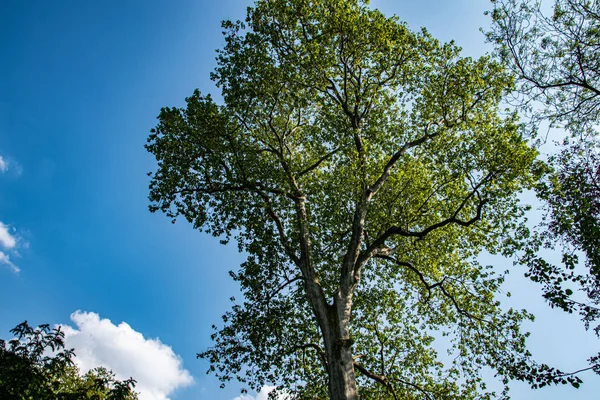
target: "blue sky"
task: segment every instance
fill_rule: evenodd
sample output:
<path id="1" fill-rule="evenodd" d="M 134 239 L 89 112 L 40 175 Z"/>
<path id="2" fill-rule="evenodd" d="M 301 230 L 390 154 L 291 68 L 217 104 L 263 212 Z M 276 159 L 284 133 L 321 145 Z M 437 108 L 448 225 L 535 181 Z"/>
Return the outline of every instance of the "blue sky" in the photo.
<path id="1" fill-rule="evenodd" d="M 162 105 L 181 105 L 194 88 L 217 94 L 208 74 L 214 67 L 215 50 L 222 45 L 220 20 L 244 18 L 248 0 L 104 1 L 35 1 L 7 0 L 0 3 L 0 156 L 7 166 L 0 169 L 0 221 L 16 242 L 7 253 L 19 274 L 7 265 L 0 267 L 0 336 L 6 337 L 9 329 L 26 318 L 32 323 L 75 324 L 77 319 L 108 325 L 89 314 L 69 319 L 76 310 L 95 313 L 117 325 L 123 321 L 146 338 L 158 338 L 178 355 L 196 382 L 169 395 L 173 399 L 233 399 L 240 391 L 235 384 L 222 391 L 214 377 L 205 375 L 206 363 L 195 359 L 195 354 L 210 345 L 211 326 L 230 305 L 228 298 L 238 292 L 227 272 L 244 260 L 234 245 L 222 247 L 217 240 L 194 231 L 185 223 L 171 224 L 166 217 L 147 212 L 147 172 L 154 169 L 153 160 L 142 147 Z M 539 290 L 514 273 L 510 281 L 514 304 L 538 313 L 538 322 L 530 327 L 533 333 L 531 344 L 534 353 L 569 370 L 585 366 L 585 359 L 597 350 L 598 341 L 584 331 L 577 319 L 546 308 L 539 298 Z M 414 29 L 425 25 L 433 35 L 443 40 L 453 39 L 465 49 L 465 54 L 477 56 L 489 50 L 478 28 L 489 23 L 483 13 L 489 3 L 479 0 L 371 1 L 388 14 L 396 13 Z M 579 390 L 560 388 L 533 392 L 521 385 L 515 385 L 514 398 L 538 399 L 591 398 L 600 391 L 600 379 L 588 373 L 588 382 Z M 77 325 L 81 333 L 88 325 Z"/>

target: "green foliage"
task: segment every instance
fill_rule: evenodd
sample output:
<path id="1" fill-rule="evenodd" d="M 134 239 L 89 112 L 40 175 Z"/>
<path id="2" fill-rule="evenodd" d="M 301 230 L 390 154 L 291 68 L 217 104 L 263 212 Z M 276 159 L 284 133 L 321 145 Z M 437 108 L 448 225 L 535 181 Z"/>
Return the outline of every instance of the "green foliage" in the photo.
<path id="1" fill-rule="evenodd" d="M 222 91 L 224 105 L 196 91 L 182 108 L 163 108 L 145 147 L 157 158 L 158 167 L 150 182 L 150 211 L 161 211 L 174 220 L 181 216 L 196 228 L 228 240 L 233 236 L 248 259 L 231 275 L 241 286 L 245 301 L 235 303 L 214 333 L 215 346 L 200 354 L 224 383 L 235 378 L 255 389 L 269 382 L 302 399 L 332 396 L 336 352 L 351 351 L 352 359 L 347 379 L 356 381 L 363 397 L 409 399 L 489 399 L 497 395 L 486 388 L 479 372 L 491 367 L 505 384 L 511 379 L 535 380 L 537 370 L 549 371 L 542 380 L 548 384 L 579 380 L 562 378 L 560 371 L 531 363 L 519 325 L 532 316 L 524 311 L 503 310 L 495 296 L 504 278 L 475 260 L 482 251 L 509 254 L 505 245 L 522 226 L 523 209 L 516 195 L 536 181 L 533 165 L 537 153 L 525 143 L 517 115 L 500 109 L 501 98 L 513 89 L 511 76 L 492 58 L 466 59 L 453 43 L 441 44 L 426 31 L 412 32 L 395 17 L 389 18 L 357 0 L 261 0 L 248 10 L 246 22 L 223 22 L 226 46 L 218 52 L 218 65 L 212 77 Z M 449 349 L 446 359 L 437 352 L 444 345 Z"/>
<path id="2" fill-rule="evenodd" d="M 0 338 L 0 399 L 67 400 L 91 399 L 96 400 L 137 400 L 137 395 L 133 390 L 136 382 L 131 378 L 124 381 L 118 381 L 113 373 L 101 367 L 93 369 L 82 376 L 71 359 L 75 356 L 73 350 L 64 349 L 64 334 L 59 327 L 52 329 L 47 325 L 42 325 L 37 328 L 30 327 L 25 321 L 10 331 L 16 336 L 7 342 Z"/>
<path id="3" fill-rule="evenodd" d="M 600 117 L 600 2 L 587 0 L 555 0 L 552 15 L 545 15 L 538 1 L 497 0 L 492 15 L 494 22 L 493 29 L 487 37 L 498 45 L 500 55 L 508 63 L 519 78 L 520 105 L 530 107 L 541 101 L 542 107 L 530 108 L 534 124 L 546 119 L 553 126 L 563 126 L 570 134 L 560 145 L 558 152 L 549 157 L 549 169 L 536 188 L 537 196 L 545 202 L 546 212 L 543 222 L 529 239 L 521 261 L 529 267 L 528 276 L 543 286 L 543 294 L 551 306 L 560 308 L 569 313 L 579 312 L 587 330 L 600 316 L 600 145 L 597 129 Z M 562 254 L 562 265 L 555 265 L 542 257 L 540 249 L 556 249 L 558 244 Z M 591 357 L 589 368 L 600 374 L 600 364 L 597 357 Z M 600 337 L 600 324 L 594 330 Z"/>

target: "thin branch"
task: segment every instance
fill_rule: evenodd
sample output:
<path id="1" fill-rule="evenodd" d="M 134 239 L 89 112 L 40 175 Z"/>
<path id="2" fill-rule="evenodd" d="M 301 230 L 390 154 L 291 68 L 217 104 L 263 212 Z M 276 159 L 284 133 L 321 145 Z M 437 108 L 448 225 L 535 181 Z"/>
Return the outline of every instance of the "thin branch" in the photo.
<path id="1" fill-rule="evenodd" d="M 341 148 L 337 148 L 332 151 L 326 154 L 322 157 L 316 162 L 299 173 L 297 176 L 300 177 L 306 174 L 319 167 L 319 165 L 339 151 L 341 150 Z"/>
<path id="2" fill-rule="evenodd" d="M 287 255 L 293 261 L 296 266 L 300 267 L 301 263 L 300 259 L 296 255 L 290 244 L 289 240 L 285 232 L 285 228 L 282 221 L 275 212 L 272 206 L 271 199 L 265 194 L 261 195 L 265 203 L 269 217 L 275 222 L 281 242 Z"/>
<path id="3" fill-rule="evenodd" d="M 467 227 L 472 225 L 480 220 L 482 216 L 484 207 L 488 200 L 486 199 L 480 199 L 477 205 L 476 214 L 470 219 L 466 221 L 458 218 L 458 214 L 462 211 L 470 198 L 477 194 L 477 189 L 476 189 L 466 197 L 456 210 L 451 217 L 430 226 L 420 231 L 414 231 L 406 230 L 398 226 L 391 227 L 384 232 L 380 237 L 376 239 L 370 247 L 364 251 L 359 260 L 358 263 L 363 264 L 372 256 L 377 249 L 384 245 L 386 240 L 393 235 L 397 235 L 405 237 L 423 238 L 433 231 L 451 224 L 455 224 L 460 226 Z"/>
<path id="4" fill-rule="evenodd" d="M 429 284 L 426 279 L 422 272 L 420 271 L 410 263 L 408 262 L 401 261 L 389 256 L 381 254 L 376 254 L 375 257 L 387 260 L 393 262 L 398 265 L 409 268 L 412 271 L 418 276 L 420 280 L 428 291 L 428 301 L 430 298 L 432 289 L 437 287 L 441 287 L 444 282 L 446 278 L 444 278 L 440 281 L 432 284 Z"/>
<path id="5" fill-rule="evenodd" d="M 580 369 L 576 371 L 568 373 L 563 373 L 556 376 L 560 377 L 563 377 L 576 375 L 576 374 L 590 370 L 594 370 L 600 367 L 599 365 L 594 365 L 589 367 L 581 369 Z"/>
<path id="6" fill-rule="evenodd" d="M 407 381 L 397 378 L 395 378 L 397 381 L 405 385 L 410 386 L 416 389 L 425 395 L 426 399 L 430 400 L 434 400 L 434 399 L 430 394 L 429 392 L 417 385 Z"/>
<path id="7" fill-rule="evenodd" d="M 378 190 L 382 187 L 391 173 L 391 171 L 396 163 L 403 154 L 410 149 L 417 146 L 422 144 L 438 135 L 438 132 L 429 133 L 429 129 L 434 125 L 438 126 L 439 122 L 433 123 L 431 122 L 426 126 L 424 135 L 418 139 L 412 141 L 405 144 L 395 153 L 392 156 L 386 165 L 381 175 L 370 188 L 367 189 L 369 193 L 370 198 L 376 194 Z"/>
<path id="8" fill-rule="evenodd" d="M 448 277 L 444 277 L 442 280 L 432 284 L 428 283 L 423 273 L 416 268 L 411 263 L 398 260 L 392 257 L 385 255 L 380 254 L 374 257 L 379 258 L 396 263 L 397 265 L 407 267 L 412 271 L 417 274 L 420 280 L 428 291 L 427 302 L 431 297 L 431 292 L 434 288 L 438 287 L 441 291 L 452 303 L 455 308 L 459 314 L 463 315 L 471 319 L 476 320 L 482 322 L 488 322 L 488 321 L 479 317 L 475 316 L 466 310 L 461 307 L 456 300 L 447 290 L 443 285 Z"/>
<path id="9" fill-rule="evenodd" d="M 364 375 L 373 380 L 379 383 L 385 387 L 392 395 L 395 400 L 399 400 L 395 392 L 393 386 L 389 382 L 385 376 L 375 374 L 368 370 L 360 364 L 354 360 L 354 367 Z"/>
<path id="10" fill-rule="evenodd" d="M 300 280 L 304 280 L 304 276 L 298 276 L 292 279 L 289 279 L 284 283 L 267 295 L 267 302 L 268 302 L 275 296 L 288 286 L 295 282 L 299 281 Z"/>

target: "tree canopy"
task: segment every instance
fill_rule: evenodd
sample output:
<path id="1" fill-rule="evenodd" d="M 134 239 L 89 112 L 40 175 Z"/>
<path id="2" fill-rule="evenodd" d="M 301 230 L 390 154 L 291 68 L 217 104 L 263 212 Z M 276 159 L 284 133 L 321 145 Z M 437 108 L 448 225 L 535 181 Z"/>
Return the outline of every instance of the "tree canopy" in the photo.
<path id="1" fill-rule="evenodd" d="M 555 125 L 567 126 L 572 132 L 578 132 L 600 120 L 600 72 L 598 46 L 600 39 L 600 22 L 599 3 L 594 0 L 554 0 L 552 9 L 544 12 L 541 1 L 535 0 L 492 0 L 494 7 L 491 13 L 494 23 L 488 35 L 489 39 L 497 44 L 500 54 L 507 65 L 518 77 L 519 88 L 526 102 L 539 101 L 544 107 L 537 107 L 534 112 L 536 116 L 548 119 Z"/>
<path id="2" fill-rule="evenodd" d="M 532 318 L 526 311 L 502 308 L 496 296 L 504 275 L 476 261 L 480 253 L 505 254 L 521 230 L 524 207 L 518 200 L 518 192 L 536 183 L 535 152 L 526 142 L 517 115 L 501 108 L 502 97 L 514 88 L 511 74 L 491 57 L 464 58 L 455 43 L 441 43 L 424 30 L 413 32 L 396 17 L 388 17 L 359 0 L 258 0 L 244 22 L 224 21 L 225 46 L 218 52 L 217 67 L 211 77 L 221 90 L 222 102 L 195 91 L 182 108 L 164 107 L 145 147 L 158 161 L 150 182 L 150 211 L 162 211 L 174 221 L 180 216 L 198 229 L 227 240 L 234 238 L 248 259 L 230 274 L 240 284 L 245 300 L 235 303 L 213 335 L 215 346 L 200 354 L 224 383 L 235 378 L 255 389 L 269 382 L 297 398 L 358 399 L 358 394 L 369 399 L 488 399 L 500 394 L 488 389 L 479 372 L 491 367 L 505 385 L 510 379 L 525 379 L 538 384 L 580 381 L 530 360 L 520 322 Z"/>
<path id="3" fill-rule="evenodd" d="M 567 130 L 566 138 L 557 144 L 557 151 L 549 156 L 549 169 L 537 186 L 536 192 L 545 205 L 545 218 L 528 243 L 522 261 L 528 266 L 531 279 L 542 284 L 544 296 L 553 307 L 558 307 L 570 313 L 578 312 L 588 329 L 592 323 L 596 333 L 600 338 L 600 325 L 596 325 L 600 315 L 600 141 L 598 135 L 600 114 L 600 2 L 590 0 L 555 0 L 546 13 L 541 2 L 516 0 L 494 0 L 493 27 L 487 37 L 497 44 L 499 54 L 518 77 L 519 104 L 528 106 L 533 123 L 548 121 L 552 127 L 561 127 Z M 541 249 L 555 249 L 559 244 L 562 254 L 561 264 L 551 262 L 542 254 Z M 590 358 L 590 368 L 600 375 L 600 354 Z"/>
<path id="4" fill-rule="evenodd" d="M 37 328 L 32 327 L 25 321 L 10 331 L 16 336 L 8 342 L 0 338 L 0 397 L 4 399 L 67 400 L 79 400 L 83 399 L 98 400 L 136 400 L 138 395 L 134 392 L 135 382 L 132 378 L 122 381 L 117 380 L 114 373 L 102 367 L 95 368 L 81 375 L 73 361 L 74 353 L 73 349 L 65 349 L 64 342 L 64 334 L 59 327 L 52 329 L 47 325 L 42 325 Z"/>

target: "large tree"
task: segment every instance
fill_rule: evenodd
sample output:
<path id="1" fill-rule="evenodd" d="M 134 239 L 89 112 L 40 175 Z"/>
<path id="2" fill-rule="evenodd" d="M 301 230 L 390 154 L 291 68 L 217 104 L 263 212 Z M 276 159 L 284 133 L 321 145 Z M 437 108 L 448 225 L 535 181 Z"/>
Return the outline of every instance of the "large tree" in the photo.
<path id="1" fill-rule="evenodd" d="M 600 325 L 596 324 L 600 316 L 600 140 L 597 127 L 600 122 L 600 2 L 593 0 L 556 0 L 551 3 L 527 0 L 494 0 L 493 28 L 488 34 L 489 39 L 497 44 L 498 52 L 518 77 L 518 104 L 529 110 L 534 124 L 549 122 L 550 126 L 565 128 L 567 137 L 557 143 L 556 151 L 549 158 L 549 169 L 537 186 L 536 191 L 545 208 L 544 220 L 528 242 L 522 260 L 529 268 L 528 274 L 533 280 L 542 284 L 544 296 L 553 307 L 558 307 L 568 312 L 578 312 L 588 329 L 592 323 L 596 333 L 600 338 Z M 545 249 L 560 249 L 562 255 L 561 262 L 549 262 Z M 590 358 L 590 368 L 600 375 L 600 354 Z"/>
<path id="2" fill-rule="evenodd" d="M 412 32 L 395 17 L 389 18 L 358 0 L 258 0 L 244 22 L 223 22 L 226 44 L 219 52 L 213 79 L 222 92 L 222 103 L 196 91 L 182 108 L 163 108 L 146 146 L 159 162 L 150 184 L 151 211 L 161 211 L 174 220 L 182 216 L 196 228 L 228 240 L 233 236 L 248 259 L 231 275 L 241 286 L 245 300 L 234 305 L 214 334 L 215 346 L 201 354 L 223 382 L 236 378 L 255 388 L 269 382 L 300 398 L 356 399 L 361 398 L 430 399 L 484 399 L 493 397 L 478 372 L 491 367 L 505 384 L 511 378 L 546 376 L 551 381 L 566 381 L 557 371 L 531 364 L 519 323 L 531 317 L 525 311 L 503 310 L 495 296 L 504 277 L 476 261 L 480 252 L 500 253 L 520 226 L 523 212 L 516 195 L 535 181 L 532 171 L 536 152 L 524 141 L 516 115 L 500 109 L 503 94 L 512 89 L 512 77 L 491 58 L 463 58 L 457 45 L 437 42 L 426 30 Z"/>

